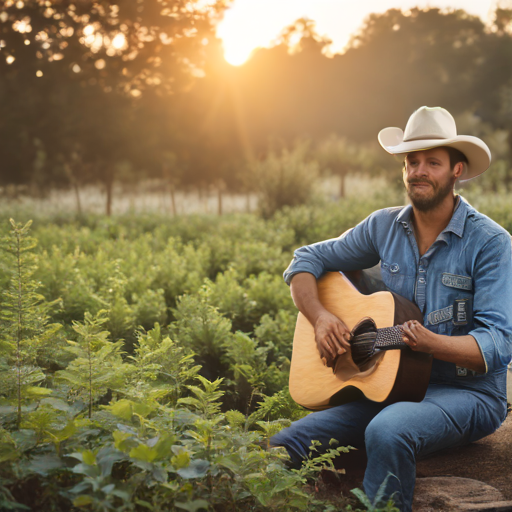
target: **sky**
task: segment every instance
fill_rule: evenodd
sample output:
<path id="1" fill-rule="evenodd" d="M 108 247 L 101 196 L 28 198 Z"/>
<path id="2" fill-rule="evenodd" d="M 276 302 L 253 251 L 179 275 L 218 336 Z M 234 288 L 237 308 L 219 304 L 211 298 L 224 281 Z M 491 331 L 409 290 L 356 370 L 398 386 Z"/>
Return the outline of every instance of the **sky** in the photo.
<path id="1" fill-rule="evenodd" d="M 384 12 L 391 8 L 399 8 L 406 10 L 415 7 L 461 8 L 472 14 L 480 16 L 486 22 L 489 14 L 496 4 L 505 0 L 235 0 L 218 27 L 217 34 L 223 41 L 226 60 L 234 65 L 239 65 L 246 61 L 255 48 L 269 46 L 277 37 L 283 28 L 291 24 L 299 18 L 306 17 L 316 21 L 317 32 L 322 35 L 327 35 L 333 42 L 331 50 L 335 52 L 341 52 L 348 42 L 350 35 L 358 29 L 367 15 L 372 12 L 379 13 Z"/>

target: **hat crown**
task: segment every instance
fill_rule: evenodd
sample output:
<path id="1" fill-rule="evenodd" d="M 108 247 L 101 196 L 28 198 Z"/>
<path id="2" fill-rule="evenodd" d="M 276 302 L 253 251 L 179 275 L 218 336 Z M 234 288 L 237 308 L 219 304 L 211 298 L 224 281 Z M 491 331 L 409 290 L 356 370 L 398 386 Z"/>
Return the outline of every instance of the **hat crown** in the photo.
<path id="1" fill-rule="evenodd" d="M 452 115 L 446 109 L 439 107 L 435 107 L 431 108 L 424 106 L 415 111 L 411 116 L 408 121 L 405 129 L 403 141 L 405 142 L 419 140 L 444 139 L 451 139 L 457 137 L 457 131 L 455 121 Z"/>

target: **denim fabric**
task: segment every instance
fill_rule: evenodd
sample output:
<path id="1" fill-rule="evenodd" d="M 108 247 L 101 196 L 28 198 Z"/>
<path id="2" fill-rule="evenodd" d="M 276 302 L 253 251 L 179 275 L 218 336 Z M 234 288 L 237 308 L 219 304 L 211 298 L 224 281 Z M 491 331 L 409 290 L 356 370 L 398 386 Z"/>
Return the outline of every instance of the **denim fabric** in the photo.
<path id="1" fill-rule="evenodd" d="M 313 413 L 294 423 L 271 438 L 270 443 L 274 446 L 284 446 L 294 462 L 298 463 L 309 454 L 309 448 L 312 440 L 318 440 L 327 448 L 331 439 L 337 439 L 342 446 L 351 446 L 361 449 L 366 448 L 368 460 L 364 481 L 364 490 L 372 501 L 388 473 L 392 474 L 387 483 L 386 496 L 393 496 L 403 512 L 410 511 L 414 492 L 416 459 L 446 448 L 466 444 L 484 437 L 497 429 L 506 416 L 506 409 L 501 400 L 472 390 L 460 389 L 445 385 L 431 384 L 422 403 L 401 402 L 385 407 L 381 404 L 365 400 L 351 403 Z"/>
<path id="2" fill-rule="evenodd" d="M 411 222 L 412 206 L 383 209 L 375 212 L 355 227 L 337 238 L 303 247 L 295 251 L 294 258 L 284 273 L 285 281 L 289 284 L 293 275 L 300 272 L 310 272 L 318 279 L 325 271 L 347 271 L 372 267 L 381 262 L 382 277 L 388 289 L 416 303 L 423 313 L 425 326 L 434 333 L 457 336 L 471 334 L 478 344 L 486 365 L 486 374 L 479 374 L 446 362 L 434 360 L 431 382 L 442 383 L 456 383 L 459 387 L 478 390 L 506 402 L 506 370 L 512 356 L 512 256 L 510 235 L 496 223 L 470 206 L 464 199 L 460 198 L 451 221 L 424 255 L 420 257 Z M 458 313 L 462 303 L 464 309 Z"/>
<path id="3" fill-rule="evenodd" d="M 395 476 L 388 481 L 388 492 L 400 492 L 403 510 L 410 510 L 415 479 L 415 458 L 448 447 L 473 441 L 491 433 L 501 424 L 506 414 L 506 371 L 512 355 L 512 256 L 510 235 L 504 229 L 460 198 L 450 222 L 425 254 L 420 257 L 411 222 L 412 206 L 390 208 L 376 211 L 355 227 L 337 238 L 303 247 L 295 251 L 294 258 L 283 275 L 288 284 L 295 273 L 308 272 L 318 278 L 326 271 L 347 271 L 373 267 L 380 262 L 383 280 L 388 289 L 416 303 L 424 315 L 424 325 L 433 332 L 444 335 L 460 336 L 470 334 L 475 338 L 485 362 L 486 371 L 483 375 L 434 358 L 429 388 L 425 400 L 420 403 L 401 402 L 387 407 L 369 401 L 357 402 L 314 413 L 295 423 L 272 438 L 271 444 L 285 446 L 293 459 L 298 461 L 307 455 L 310 442 L 313 438 L 327 444 L 330 438 L 338 439 L 342 445 L 362 446 L 366 444 L 368 463 L 364 484 L 367 494 L 372 498 L 389 471 Z"/>

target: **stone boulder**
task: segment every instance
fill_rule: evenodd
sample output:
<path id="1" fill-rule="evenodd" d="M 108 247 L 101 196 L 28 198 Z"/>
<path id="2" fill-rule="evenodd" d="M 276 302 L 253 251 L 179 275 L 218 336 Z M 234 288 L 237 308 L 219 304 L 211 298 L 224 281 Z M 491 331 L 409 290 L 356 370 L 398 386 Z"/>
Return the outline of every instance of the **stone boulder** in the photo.
<path id="1" fill-rule="evenodd" d="M 505 501 L 502 493 L 495 488 L 482 482 L 472 479 L 456 477 L 429 477 L 417 479 L 413 507 L 413 512 L 459 512 L 468 511 L 489 512 L 494 511 L 498 512 L 512 511 L 512 501 Z"/>

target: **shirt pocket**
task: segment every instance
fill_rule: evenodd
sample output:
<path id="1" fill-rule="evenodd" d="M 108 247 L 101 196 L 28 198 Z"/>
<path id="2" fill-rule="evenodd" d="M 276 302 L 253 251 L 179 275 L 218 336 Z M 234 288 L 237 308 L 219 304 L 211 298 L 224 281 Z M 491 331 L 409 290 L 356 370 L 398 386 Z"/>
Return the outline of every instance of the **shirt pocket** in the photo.
<path id="1" fill-rule="evenodd" d="M 429 325 L 436 325 L 438 334 L 455 335 L 460 336 L 468 333 L 473 327 L 473 286 L 471 277 L 460 271 L 452 272 L 441 272 L 437 275 L 436 282 L 436 305 L 441 306 L 429 313 L 427 317 Z"/>
<path id="2" fill-rule="evenodd" d="M 381 273 L 383 281 L 388 289 L 412 301 L 412 291 L 415 277 L 410 268 L 411 266 L 399 261 L 393 262 L 387 262 L 381 261 Z"/>

